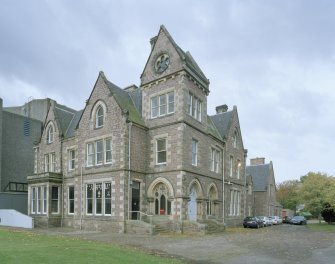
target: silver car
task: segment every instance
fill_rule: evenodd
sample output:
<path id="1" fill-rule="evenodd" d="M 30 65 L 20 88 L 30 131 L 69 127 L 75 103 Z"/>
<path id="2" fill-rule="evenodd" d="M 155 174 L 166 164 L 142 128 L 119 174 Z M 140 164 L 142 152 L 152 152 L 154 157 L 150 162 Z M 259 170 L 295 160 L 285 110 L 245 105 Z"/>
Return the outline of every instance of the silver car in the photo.
<path id="1" fill-rule="evenodd" d="M 258 216 L 258 218 L 262 220 L 264 224 L 264 226 L 271 226 L 272 224 L 272 222 L 268 217 L 264 216 Z"/>

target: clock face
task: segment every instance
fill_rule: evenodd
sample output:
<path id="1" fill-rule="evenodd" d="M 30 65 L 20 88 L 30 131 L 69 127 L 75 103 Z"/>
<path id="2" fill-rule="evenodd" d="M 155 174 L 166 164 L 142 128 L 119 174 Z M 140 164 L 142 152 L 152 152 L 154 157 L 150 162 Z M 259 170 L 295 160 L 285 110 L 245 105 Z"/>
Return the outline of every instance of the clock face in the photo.
<path id="1" fill-rule="evenodd" d="M 157 59 L 155 63 L 155 71 L 158 73 L 162 73 L 168 68 L 170 60 L 169 59 L 169 58 L 168 54 L 164 53 L 160 55 Z"/>

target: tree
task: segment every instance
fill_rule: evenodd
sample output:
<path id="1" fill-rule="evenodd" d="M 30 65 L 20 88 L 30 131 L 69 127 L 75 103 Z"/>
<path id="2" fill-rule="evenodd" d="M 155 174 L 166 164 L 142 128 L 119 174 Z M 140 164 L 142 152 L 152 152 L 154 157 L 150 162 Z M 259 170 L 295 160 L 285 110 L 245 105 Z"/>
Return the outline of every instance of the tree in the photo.
<path id="1" fill-rule="evenodd" d="M 323 218 L 326 222 L 330 224 L 330 223 L 334 222 L 335 218 L 335 213 L 334 209 L 329 203 L 325 203 L 323 208 L 321 212 L 321 214 Z"/>
<path id="2" fill-rule="evenodd" d="M 325 203 L 329 203 L 330 205 L 334 204 L 334 201 L 330 201 L 331 198 L 329 194 L 335 187 L 335 182 L 334 177 L 331 177 L 323 173 L 318 173 L 310 172 L 301 178 L 302 182 L 298 192 L 299 199 L 301 203 L 305 204 L 305 209 L 310 212 L 315 216 L 319 216 L 322 210 Z"/>
<path id="3" fill-rule="evenodd" d="M 298 190 L 300 183 L 298 180 L 289 180 L 278 184 L 277 187 L 276 197 L 278 202 L 285 208 L 290 209 L 295 211 L 297 205 L 299 201 L 298 192 Z"/>

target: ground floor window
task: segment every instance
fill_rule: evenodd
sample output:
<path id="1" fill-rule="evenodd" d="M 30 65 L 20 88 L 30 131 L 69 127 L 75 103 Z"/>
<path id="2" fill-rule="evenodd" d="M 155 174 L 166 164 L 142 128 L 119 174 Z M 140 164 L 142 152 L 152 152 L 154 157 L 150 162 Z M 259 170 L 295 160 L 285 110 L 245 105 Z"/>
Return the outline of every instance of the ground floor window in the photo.
<path id="1" fill-rule="evenodd" d="M 69 186 L 68 189 L 68 214 L 74 214 L 74 203 L 75 191 L 74 186 Z"/>
<path id="2" fill-rule="evenodd" d="M 240 213 L 241 209 L 241 192 L 237 190 L 230 190 L 230 210 L 229 215 L 232 216 L 238 216 L 242 213 Z"/>
<path id="3" fill-rule="evenodd" d="M 86 214 L 91 215 L 111 215 L 111 183 L 109 182 L 101 182 L 97 183 L 92 183 L 86 184 Z"/>
<path id="4" fill-rule="evenodd" d="M 51 213 L 57 214 L 59 213 L 59 209 L 60 205 L 59 206 L 60 200 L 60 187 L 58 186 L 52 186 L 51 189 Z"/>
<path id="5" fill-rule="evenodd" d="M 47 186 L 45 185 L 40 186 L 33 187 L 32 186 L 30 195 L 31 199 L 31 214 L 47 214 Z"/>
<path id="6" fill-rule="evenodd" d="M 159 183 L 154 189 L 154 193 L 155 199 L 154 197 L 155 209 L 155 214 L 158 215 L 170 215 L 171 213 L 171 201 L 169 201 L 169 193 L 168 189 L 165 184 L 161 183 Z"/>

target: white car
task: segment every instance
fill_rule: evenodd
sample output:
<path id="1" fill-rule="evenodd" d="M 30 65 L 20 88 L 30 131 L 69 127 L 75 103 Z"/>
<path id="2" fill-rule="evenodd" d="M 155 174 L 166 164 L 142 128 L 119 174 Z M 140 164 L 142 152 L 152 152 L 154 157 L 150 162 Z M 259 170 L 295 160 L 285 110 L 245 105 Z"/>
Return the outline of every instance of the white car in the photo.
<path id="1" fill-rule="evenodd" d="M 264 226 L 271 226 L 272 224 L 272 222 L 268 217 L 264 216 L 258 216 L 258 218 L 262 220 L 264 224 Z"/>
<path id="2" fill-rule="evenodd" d="M 272 222 L 273 225 L 277 225 L 282 224 L 282 218 L 278 216 L 269 216 L 269 218 Z"/>

